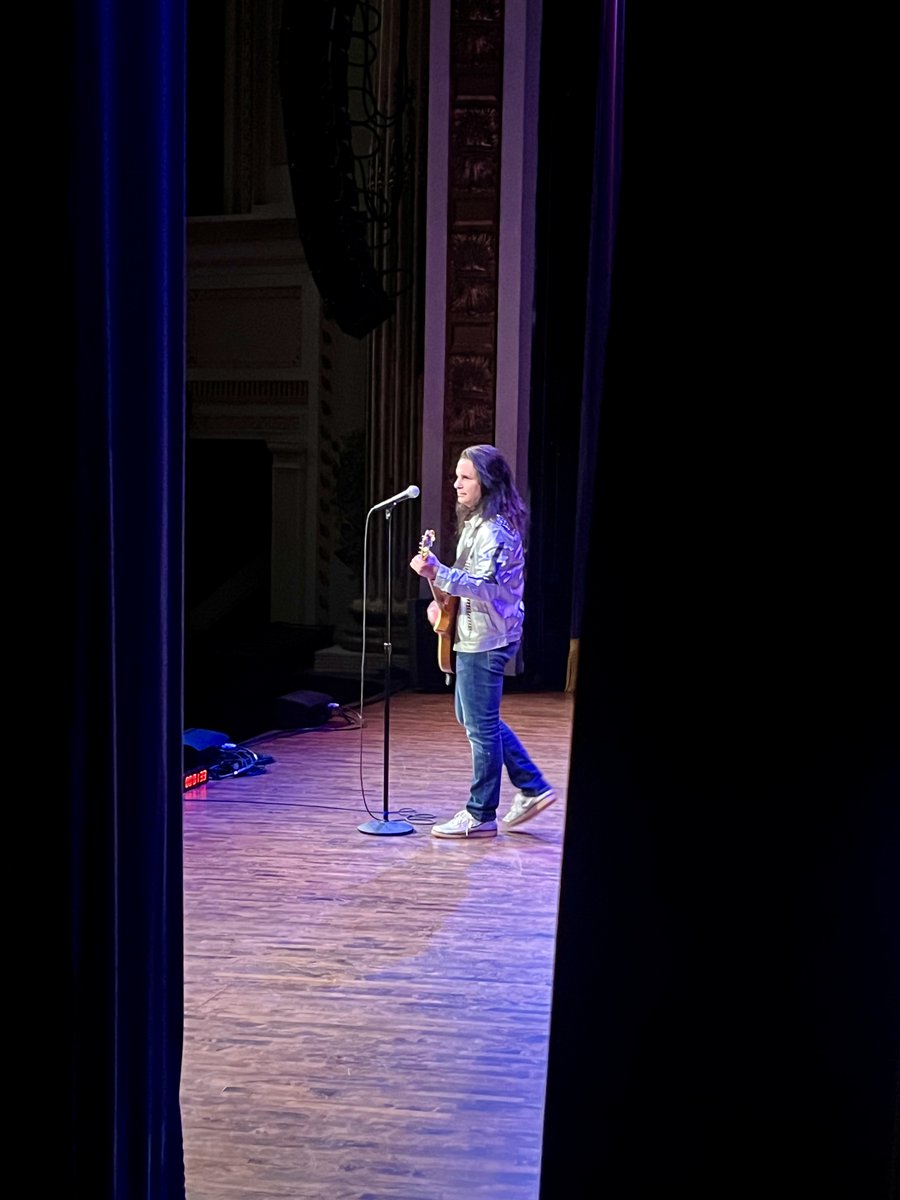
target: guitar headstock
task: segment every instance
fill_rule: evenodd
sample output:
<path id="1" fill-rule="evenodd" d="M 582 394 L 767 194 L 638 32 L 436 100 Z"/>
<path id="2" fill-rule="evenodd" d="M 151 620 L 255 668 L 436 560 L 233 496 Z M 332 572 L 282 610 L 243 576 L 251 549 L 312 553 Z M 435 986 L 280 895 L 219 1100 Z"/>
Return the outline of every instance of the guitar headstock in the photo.
<path id="1" fill-rule="evenodd" d="M 435 530 L 427 530 L 423 532 L 419 545 L 419 552 L 422 557 L 426 557 L 433 547 L 435 540 Z"/>

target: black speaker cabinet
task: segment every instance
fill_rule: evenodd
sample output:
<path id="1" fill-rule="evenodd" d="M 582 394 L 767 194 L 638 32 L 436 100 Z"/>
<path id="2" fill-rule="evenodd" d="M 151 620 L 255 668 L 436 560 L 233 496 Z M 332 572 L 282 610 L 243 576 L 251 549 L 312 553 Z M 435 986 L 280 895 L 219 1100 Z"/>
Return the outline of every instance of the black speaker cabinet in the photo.
<path id="1" fill-rule="evenodd" d="M 305 729 L 321 725 L 328 721 L 336 706 L 330 695 L 315 691 L 299 690 L 279 697 L 275 704 L 274 721 L 275 729 Z"/>

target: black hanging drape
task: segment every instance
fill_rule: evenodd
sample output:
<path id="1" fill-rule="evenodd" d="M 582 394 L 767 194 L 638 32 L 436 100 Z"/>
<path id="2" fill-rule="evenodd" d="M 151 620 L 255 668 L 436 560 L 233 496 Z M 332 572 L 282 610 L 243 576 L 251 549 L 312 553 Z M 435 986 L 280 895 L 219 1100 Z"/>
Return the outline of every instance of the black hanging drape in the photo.
<path id="1" fill-rule="evenodd" d="M 585 552 L 583 523 L 575 516 L 583 508 L 582 491 L 593 487 L 592 469 L 585 478 L 578 472 L 582 428 L 584 405 L 599 405 L 599 396 L 582 397 L 585 360 L 587 279 L 593 268 L 592 241 L 591 182 L 595 166 L 595 128 L 598 120 L 614 125 L 607 110 L 598 111 L 598 97 L 605 86 L 605 76 L 597 86 L 602 7 L 589 7 L 576 18 L 562 6 L 547 5 L 542 14 L 535 250 L 535 274 L 531 400 L 529 416 L 529 471 L 531 515 L 525 600 L 524 665 L 529 685 L 560 691 L 565 687 L 572 634 L 573 586 L 580 587 Z"/>
<path id="2" fill-rule="evenodd" d="M 574 691 L 577 674 L 577 649 L 585 602 L 587 549 L 593 500 L 619 184 L 623 54 L 624 4 L 612 1 L 578 15 L 578 36 L 573 38 L 573 18 L 569 11 L 548 6 L 543 13 L 541 45 L 541 84 L 535 290 L 529 473 L 532 503 L 525 665 L 533 685 Z"/>
<path id="3" fill-rule="evenodd" d="M 765 1196 L 889 1200 L 898 1185 L 898 1063 L 900 1059 L 900 709 L 897 698 L 897 473 L 892 408 L 883 380 L 896 375 L 881 297 L 869 274 L 885 253 L 883 80 L 879 54 L 886 33 L 865 23 L 764 19 L 626 1 L 621 180 L 590 534 L 585 545 L 585 589 L 562 870 L 540 1194 L 546 1200 L 569 1194 L 571 1179 L 590 1179 L 591 1194 L 633 1200 L 682 1190 L 697 1200 Z M 609 198 L 601 186 L 594 193 L 594 221 L 606 226 Z"/>
<path id="4" fill-rule="evenodd" d="M 184 1183 L 179 1093 L 183 1021 L 182 860 L 182 538 L 184 470 L 185 10 L 181 0 L 149 5 L 84 3 L 52 18 L 55 37 L 68 18 L 69 40 L 60 53 L 57 117 L 42 180 L 53 179 L 55 204 L 48 205 L 54 244 L 52 350 L 47 353 L 59 382 L 59 556 L 54 558 L 67 734 L 65 782 L 54 780 L 67 802 L 67 989 L 64 1022 L 69 1051 L 64 1104 L 41 1117 L 55 1168 L 66 1163 L 67 1182 L 58 1194 L 101 1200 L 182 1200 Z"/>
<path id="5" fill-rule="evenodd" d="M 572 562 L 572 607 L 568 666 L 566 686 L 572 692 L 577 686 L 578 653 L 585 606 L 589 556 L 585 549 L 589 544 L 602 399 L 619 198 L 626 0 L 606 0 L 601 9 L 597 56 L 597 88 L 593 143 L 593 162 L 585 308 L 582 397 L 578 444 L 574 531 L 576 551 Z"/>

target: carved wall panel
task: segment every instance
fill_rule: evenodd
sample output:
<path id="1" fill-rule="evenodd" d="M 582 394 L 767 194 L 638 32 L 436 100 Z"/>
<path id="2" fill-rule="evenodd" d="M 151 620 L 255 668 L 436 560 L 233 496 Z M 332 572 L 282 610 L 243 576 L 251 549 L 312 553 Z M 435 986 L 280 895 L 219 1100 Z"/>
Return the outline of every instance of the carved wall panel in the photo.
<path id="1" fill-rule="evenodd" d="M 460 452 L 471 444 L 494 441 L 495 430 L 501 139 L 503 70 L 504 2 L 454 0 L 451 19 L 450 118 L 448 161 L 447 295 L 444 406 L 444 458 L 445 489 L 442 499 L 439 555 L 452 562 L 451 548 L 455 547 L 455 503 L 451 486 Z"/>

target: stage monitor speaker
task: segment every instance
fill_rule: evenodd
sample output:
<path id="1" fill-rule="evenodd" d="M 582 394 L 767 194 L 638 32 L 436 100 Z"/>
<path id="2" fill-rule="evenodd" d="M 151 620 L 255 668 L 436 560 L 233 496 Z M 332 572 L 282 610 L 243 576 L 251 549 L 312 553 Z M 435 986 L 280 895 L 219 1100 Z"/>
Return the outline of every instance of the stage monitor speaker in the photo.
<path id="1" fill-rule="evenodd" d="M 283 730 L 312 728 L 326 723 L 338 706 L 329 695 L 315 691 L 299 690 L 279 697 L 275 704 L 274 727 Z"/>

